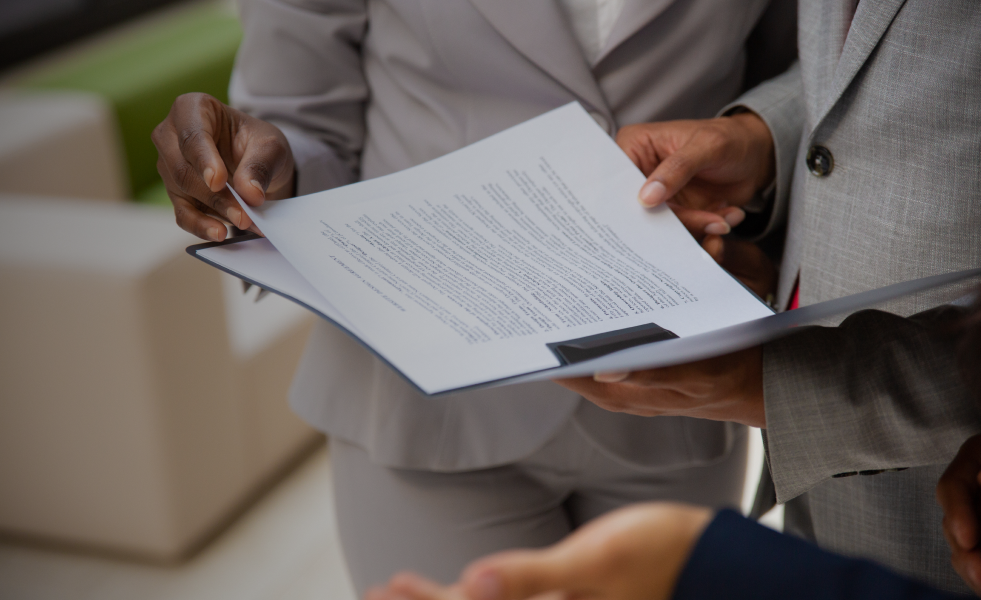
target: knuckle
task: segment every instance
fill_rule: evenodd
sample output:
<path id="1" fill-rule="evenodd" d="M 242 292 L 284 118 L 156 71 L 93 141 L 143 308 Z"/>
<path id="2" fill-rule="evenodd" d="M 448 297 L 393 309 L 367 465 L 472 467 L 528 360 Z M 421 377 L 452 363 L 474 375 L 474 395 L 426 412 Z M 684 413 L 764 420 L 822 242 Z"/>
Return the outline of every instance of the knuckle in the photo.
<path id="1" fill-rule="evenodd" d="M 159 149 L 161 145 L 163 137 L 163 128 L 165 127 L 166 119 L 155 126 L 151 133 L 151 139 L 155 146 Z"/>
<path id="2" fill-rule="evenodd" d="M 710 156 L 718 156 L 725 151 L 730 142 L 730 136 L 718 126 L 708 126 L 699 130 L 698 135 L 699 146 Z"/>
<path id="3" fill-rule="evenodd" d="M 687 153 L 677 152 L 670 157 L 670 159 L 665 161 L 665 169 L 667 172 L 668 177 L 682 177 L 692 169 L 692 159 Z"/>
<path id="4" fill-rule="evenodd" d="M 251 175 L 251 178 L 255 179 L 264 186 L 268 184 L 271 178 L 272 170 L 268 163 L 260 161 L 254 161 L 249 164 L 248 171 Z"/>
<path id="5" fill-rule="evenodd" d="M 619 129 L 616 135 L 616 142 L 619 143 L 629 140 L 635 135 L 640 126 L 641 125 L 635 124 L 631 124 L 623 127 Z"/>
<path id="6" fill-rule="evenodd" d="M 175 107 L 186 109 L 192 108 L 200 105 L 212 97 L 207 94 L 200 92 L 190 92 L 179 95 L 175 100 Z"/>
<path id="7" fill-rule="evenodd" d="M 196 127 L 189 127 L 181 130 L 178 134 L 178 146 L 182 153 L 184 153 L 202 140 L 204 134 L 202 130 Z"/>
<path id="8" fill-rule="evenodd" d="M 727 137 L 718 127 L 712 126 L 706 126 L 698 130 L 695 135 L 695 139 L 699 142 L 699 145 L 710 150 L 716 150 L 724 146 L 727 142 Z"/>
<path id="9" fill-rule="evenodd" d="M 205 202 L 209 206 L 217 210 L 224 203 L 224 199 L 218 194 L 211 193 L 208 197 Z"/>
<path id="10" fill-rule="evenodd" d="M 181 161 L 174 166 L 172 173 L 173 178 L 179 189 L 187 194 L 197 175 L 191 165 L 185 161 Z"/>
<path id="11" fill-rule="evenodd" d="M 183 229 L 187 230 L 190 221 L 189 208 L 184 205 L 175 203 L 174 206 L 175 220 L 177 225 Z"/>

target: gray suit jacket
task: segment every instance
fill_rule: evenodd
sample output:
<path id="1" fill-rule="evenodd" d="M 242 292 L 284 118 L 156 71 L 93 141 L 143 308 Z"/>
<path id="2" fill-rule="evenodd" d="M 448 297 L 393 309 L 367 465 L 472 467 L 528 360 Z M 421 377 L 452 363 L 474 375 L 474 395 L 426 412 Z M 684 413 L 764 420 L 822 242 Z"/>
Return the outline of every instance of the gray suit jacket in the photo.
<path id="1" fill-rule="evenodd" d="M 778 301 L 785 306 L 798 275 L 801 306 L 923 276 L 981 266 L 981 4 L 975 0 L 862 0 L 846 37 L 845 2 L 825 1 L 799 3 L 799 67 L 751 91 L 739 101 L 765 117 L 777 141 L 779 193 L 770 227 L 789 219 Z M 778 501 L 796 500 L 787 506 L 787 525 L 835 551 L 874 557 L 897 569 L 947 589 L 966 590 L 950 566 L 933 492 L 937 478 L 965 438 L 981 430 L 981 419 L 958 378 L 949 346 L 929 336 L 923 318 L 908 320 L 867 313 L 836 330 L 818 329 L 766 346 L 765 381 L 768 462 Z M 962 296 L 967 289 L 959 285 L 894 301 L 883 308 L 906 317 Z M 805 160 L 810 147 L 827 147 L 834 159 L 833 170 L 824 178 L 810 174 Z M 832 477 L 866 471 L 866 476 Z M 908 467 L 903 472 L 878 471 Z"/>
<path id="2" fill-rule="evenodd" d="M 746 42 L 767 6 L 767 0 L 720 3 L 715 0 L 628 0 L 597 63 L 588 65 L 557 1 L 549 0 L 252 0 L 243 6 L 244 37 L 231 89 L 232 102 L 250 113 L 278 124 L 286 132 L 297 162 L 299 193 L 307 193 L 400 170 L 440 156 L 575 99 L 612 135 L 621 125 L 654 120 L 710 117 L 741 93 L 746 75 Z M 645 419 L 601 412 L 554 383 L 538 383 L 427 400 L 342 334 L 321 323 L 314 332 L 295 379 L 291 400 L 295 410 L 318 428 L 363 446 L 376 462 L 390 466 L 447 471 L 481 468 L 519 460 L 543 445 L 570 418 L 580 419 L 591 438 L 621 458 L 649 468 L 669 468 L 711 462 L 725 457 L 736 430 L 734 425 L 679 418 Z M 794 18 L 784 10 L 767 23 L 781 34 L 761 40 L 783 39 Z"/>

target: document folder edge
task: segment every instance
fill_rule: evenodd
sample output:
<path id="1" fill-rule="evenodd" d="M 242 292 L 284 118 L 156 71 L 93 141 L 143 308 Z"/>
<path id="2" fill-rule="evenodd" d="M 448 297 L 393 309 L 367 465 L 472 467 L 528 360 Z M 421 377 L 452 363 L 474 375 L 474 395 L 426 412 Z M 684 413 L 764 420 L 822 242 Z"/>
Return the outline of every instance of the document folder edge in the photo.
<path id="1" fill-rule="evenodd" d="M 208 242 L 189 246 L 185 250 L 189 255 L 219 270 L 250 284 L 267 290 L 308 310 L 340 330 L 357 343 L 388 366 L 416 391 L 426 397 L 436 398 L 459 393 L 500 386 L 518 377 L 528 377 L 548 371 L 553 369 L 533 371 L 495 380 L 487 381 L 472 385 L 433 393 L 427 392 L 421 388 L 405 374 L 358 336 L 320 311 L 285 292 L 252 279 L 199 255 L 197 251 L 258 239 L 262 237 L 252 233 L 217 242 Z"/>
<path id="2" fill-rule="evenodd" d="M 664 346 L 673 342 L 693 342 L 695 338 L 716 334 L 734 332 L 760 327 L 768 331 L 766 335 L 758 337 L 752 336 L 756 343 L 747 346 L 738 343 L 725 348 L 721 353 L 733 352 L 790 335 L 808 323 L 801 323 L 796 311 L 785 311 L 718 330 L 684 338 L 668 339 L 626 349 L 584 362 L 550 368 L 483 382 L 469 386 L 432 393 L 423 390 L 407 376 L 358 336 L 326 315 L 289 294 L 255 281 L 197 254 L 200 250 L 258 239 L 258 235 L 252 233 L 218 242 L 208 242 L 187 247 L 185 252 L 197 259 L 237 278 L 270 291 L 309 310 L 342 331 L 388 366 L 423 396 L 436 398 L 459 393 L 500 386 L 505 384 L 537 381 L 548 378 L 547 373 L 555 371 L 558 377 L 580 377 L 589 375 L 583 368 L 594 362 L 600 362 L 622 353 L 630 353 L 649 346 Z M 844 313 L 850 310 L 836 310 L 837 306 L 850 304 L 849 300 L 879 296 L 875 300 L 862 305 L 867 306 L 908 294 L 981 276 L 981 267 L 926 277 L 831 300 L 799 309 L 799 315 L 815 309 L 823 317 Z M 678 362 L 670 361 L 661 366 L 690 362 L 682 356 Z"/>

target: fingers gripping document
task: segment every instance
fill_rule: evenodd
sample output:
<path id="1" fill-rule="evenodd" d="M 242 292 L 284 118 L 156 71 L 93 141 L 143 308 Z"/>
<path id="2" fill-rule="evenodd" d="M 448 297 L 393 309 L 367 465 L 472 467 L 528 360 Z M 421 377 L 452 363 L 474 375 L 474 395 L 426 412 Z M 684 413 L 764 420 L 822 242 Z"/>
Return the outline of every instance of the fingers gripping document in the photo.
<path id="1" fill-rule="evenodd" d="M 195 256 L 301 303 L 348 331 L 427 395 L 524 378 L 546 378 L 589 368 L 592 361 L 663 345 L 662 356 L 649 365 L 672 363 L 671 345 L 773 315 L 771 310 L 722 269 L 700 247 L 668 208 L 643 209 L 634 198 L 646 179 L 578 104 L 570 104 L 435 160 L 392 175 L 302 197 L 244 208 L 267 239 L 196 247 Z"/>

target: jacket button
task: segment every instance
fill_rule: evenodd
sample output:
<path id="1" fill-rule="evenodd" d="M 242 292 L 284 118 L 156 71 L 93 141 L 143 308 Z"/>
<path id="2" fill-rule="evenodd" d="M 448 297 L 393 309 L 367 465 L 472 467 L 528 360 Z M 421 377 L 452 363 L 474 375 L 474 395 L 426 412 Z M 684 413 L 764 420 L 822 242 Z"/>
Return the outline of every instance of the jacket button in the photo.
<path id="1" fill-rule="evenodd" d="M 815 145 L 810 148 L 806 157 L 806 163 L 809 170 L 813 175 L 820 177 L 826 177 L 831 173 L 834 167 L 834 159 L 832 154 L 826 147 Z"/>

